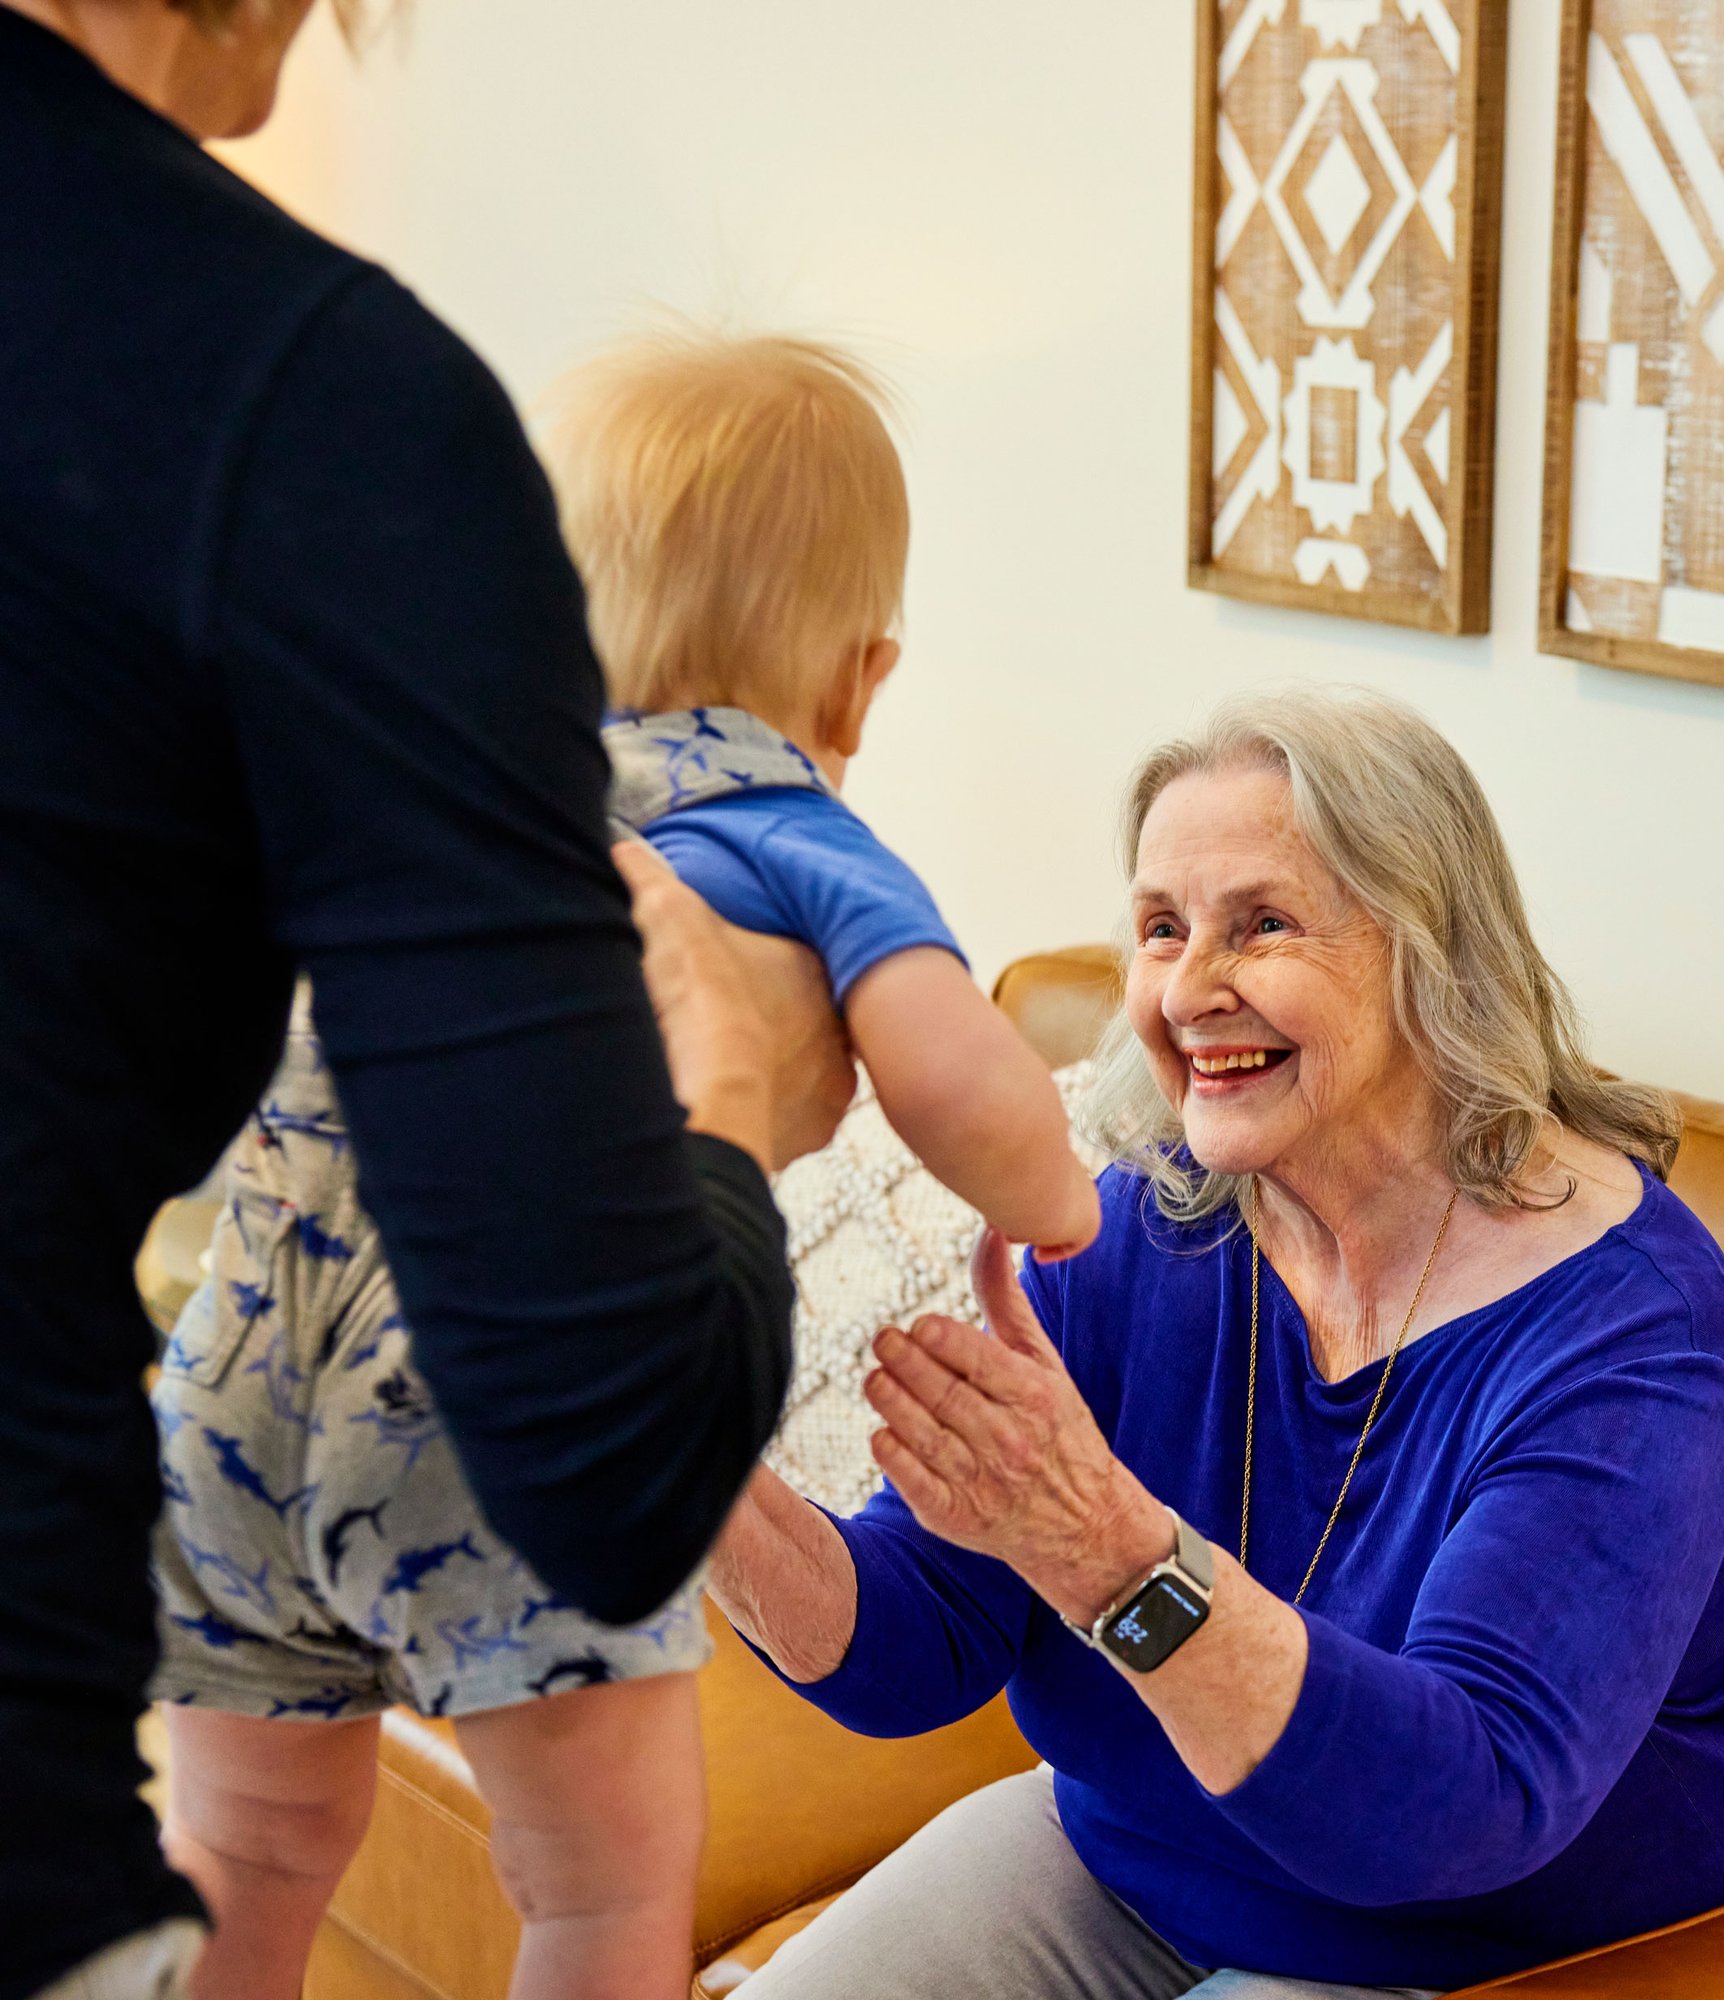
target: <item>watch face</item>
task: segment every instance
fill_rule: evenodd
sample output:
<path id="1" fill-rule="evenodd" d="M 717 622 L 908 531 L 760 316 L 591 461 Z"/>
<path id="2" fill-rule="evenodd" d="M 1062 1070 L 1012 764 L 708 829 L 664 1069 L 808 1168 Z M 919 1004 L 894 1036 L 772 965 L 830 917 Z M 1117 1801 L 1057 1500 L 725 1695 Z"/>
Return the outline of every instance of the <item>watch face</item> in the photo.
<path id="1" fill-rule="evenodd" d="M 1136 1672 L 1149 1672 L 1162 1663 L 1207 1618 L 1209 1608 L 1171 1576 L 1156 1579 L 1112 1620 L 1101 1636 L 1108 1650 Z"/>

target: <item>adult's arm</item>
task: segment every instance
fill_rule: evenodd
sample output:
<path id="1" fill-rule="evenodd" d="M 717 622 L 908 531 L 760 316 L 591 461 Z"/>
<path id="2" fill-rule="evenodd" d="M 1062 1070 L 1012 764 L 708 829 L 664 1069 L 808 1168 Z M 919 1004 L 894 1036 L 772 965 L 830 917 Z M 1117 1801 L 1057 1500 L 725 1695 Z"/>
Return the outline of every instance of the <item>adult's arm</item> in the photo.
<path id="1" fill-rule="evenodd" d="M 791 1293 L 779 1220 L 756 1162 L 720 1137 L 685 1132 L 644 987 L 628 898 L 608 856 L 600 681 L 550 492 L 503 391 L 475 356 L 388 278 L 368 271 L 349 279 L 291 334 L 258 390 L 254 416 L 212 483 L 186 622 L 192 651 L 224 696 L 243 766 L 235 828 L 254 823 L 275 936 L 315 980 L 321 1033 L 354 1135 L 364 1199 L 379 1225 L 424 1369 L 485 1514 L 556 1588 L 606 1621 L 640 1617 L 668 1596 L 708 1547 L 774 1422 L 788 1375 Z"/>
<path id="2" fill-rule="evenodd" d="M 922 1529 L 890 1487 L 873 1496 L 859 1515 L 842 1520 L 815 1506 L 764 1467 L 756 1472 L 714 1552 L 708 1588 L 741 1635 L 766 1662 L 810 1702 L 858 1734 L 886 1737 L 924 1733 L 971 1714 L 998 1693 L 1015 1669 L 1025 1642 L 1034 1597 L 1005 1564 L 951 1547 Z"/>
<path id="3" fill-rule="evenodd" d="M 1391 1654 L 1273 1596 L 1218 1549 L 1212 1615 L 1162 1668 L 1131 1683 L 1194 1775 L 1239 1829 L 1302 1882 L 1340 1901 L 1366 1906 L 1480 1894 L 1526 1877 L 1579 1835 L 1646 1738 L 1716 1581 L 1724 1503 L 1724 1360 L 1692 1338 L 1673 1293 L 1677 1316 L 1636 1354 L 1539 1397 L 1497 1437 L 1420 1588 L 1404 1645 Z M 996 1237 L 978 1258 L 977 1289 L 997 1338 L 935 1317 L 883 1340 L 869 1395 L 890 1426 L 876 1452 L 924 1526 L 1006 1560 L 1055 1609 L 1084 1624 L 1172 1549 L 1167 1510 L 1111 1453 L 1010 1274 Z M 1050 1305 L 1053 1281 L 1032 1269 L 1030 1286 Z"/>
<path id="4" fill-rule="evenodd" d="M 764 1465 L 756 1469 L 714 1549 L 707 1579 L 708 1591 L 740 1635 L 789 1682 L 803 1687 L 826 1679 L 841 1668 L 856 1629 L 858 1572 L 836 1522 Z"/>

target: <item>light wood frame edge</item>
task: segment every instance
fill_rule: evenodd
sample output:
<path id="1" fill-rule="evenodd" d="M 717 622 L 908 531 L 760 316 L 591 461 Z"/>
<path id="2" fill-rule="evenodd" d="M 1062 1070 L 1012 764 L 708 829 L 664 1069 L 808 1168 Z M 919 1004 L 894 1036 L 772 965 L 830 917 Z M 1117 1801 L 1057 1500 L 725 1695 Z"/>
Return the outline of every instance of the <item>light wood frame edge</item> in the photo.
<path id="1" fill-rule="evenodd" d="M 1463 145 L 1456 262 L 1467 278 L 1456 304 L 1456 353 L 1465 356 L 1464 423 L 1458 428 L 1464 454 L 1458 476 L 1458 560 L 1452 565 L 1444 596 L 1452 603 L 1455 632 L 1472 635 L 1489 631 L 1493 569 L 1496 417 L 1502 259 L 1503 174 L 1506 132 L 1507 45 L 1510 0 L 1474 0 L 1472 26 L 1457 87 L 1463 118 L 1472 117 L 1471 147 Z"/>
<path id="2" fill-rule="evenodd" d="M 1494 446 L 1501 261 L 1502 166 L 1505 134 L 1508 0 L 1468 0 L 1467 52 L 1457 84 L 1461 157 L 1457 183 L 1455 268 L 1466 275 L 1456 303 L 1456 361 L 1463 369 L 1448 510 L 1452 556 L 1441 597 L 1426 600 L 1395 591 L 1348 592 L 1333 585 L 1306 586 L 1293 579 L 1224 570 L 1212 562 L 1210 508 L 1214 342 L 1218 0 L 1198 0 L 1194 137 L 1187 585 L 1255 602 L 1456 635 L 1489 630 L 1494 512 Z"/>
<path id="3" fill-rule="evenodd" d="M 1576 356 L 1578 257 L 1584 218 L 1583 166 L 1586 111 L 1584 89 L 1576 70 L 1590 30 L 1591 0 L 1563 0 L 1557 83 L 1555 172 L 1550 282 L 1539 594 L 1539 650 L 1566 653 L 1571 657 L 1595 657 L 1590 635 L 1568 633 L 1562 616 L 1567 584 Z M 1570 653 L 1577 644 L 1587 650 Z"/>
<path id="4" fill-rule="evenodd" d="M 1556 172 L 1553 213 L 1539 589 L 1538 651 L 1621 670 L 1709 685 L 1724 685 L 1724 654 L 1672 646 L 1660 641 L 1570 630 L 1565 624 L 1573 465 L 1573 415 L 1577 374 L 1578 266 L 1585 216 L 1586 58 L 1593 0 L 1563 0 L 1556 108 Z"/>
<path id="5" fill-rule="evenodd" d="M 1210 549 L 1212 536 L 1209 497 L 1212 482 L 1213 412 L 1215 241 L 1216 154 L 1219 0 L 1196 0 L 1196 30 L 1192 261 L 1188 491 L 1188 577 L 1192 584 L 1211 587 Z"/>

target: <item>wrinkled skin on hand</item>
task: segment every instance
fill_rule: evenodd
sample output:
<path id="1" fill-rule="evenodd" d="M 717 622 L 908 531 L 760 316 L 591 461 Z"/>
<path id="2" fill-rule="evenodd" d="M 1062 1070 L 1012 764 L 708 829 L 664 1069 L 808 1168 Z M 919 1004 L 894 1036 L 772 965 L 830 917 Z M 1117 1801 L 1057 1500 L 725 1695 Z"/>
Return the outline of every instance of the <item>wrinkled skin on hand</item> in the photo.
<path id="1" fill-rule="evenodd" d="M 1085 1619 L 1106 1603 L 1114 1587 L 1107 1555 L 1122 1522 L 1140 1517 L 1148 1495 L 1117 1460 L 1021 1290 L 1003 1237 L 990 1228 L 978 1241 L 971 1274 L 990 1332 L 940 1315 L 926 1315 L 907 1329 L 883 1328 L 874 1343 L 879 1366 L 867 1379 L 864 1393 L 887 1425 L 874 1439 L 874 1455 L 924 1528 L 960 1546 L 1003 1560 L 1064 1615 Z"/>

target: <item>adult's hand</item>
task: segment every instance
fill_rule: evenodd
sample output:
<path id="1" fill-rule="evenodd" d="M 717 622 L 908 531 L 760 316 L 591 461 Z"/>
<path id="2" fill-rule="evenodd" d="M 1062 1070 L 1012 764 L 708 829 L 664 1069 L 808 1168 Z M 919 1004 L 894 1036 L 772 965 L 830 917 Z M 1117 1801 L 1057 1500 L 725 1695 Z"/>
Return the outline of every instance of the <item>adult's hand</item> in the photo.
<path id="1" fill-rule="evenodd" d="M 612 858 L 630 892 L 633 917 L 644 943 L 643 972 L 666 1052 L 673 1088 L 687 1113 L 690 1129 L 724 1138 L 748 1151 L 765 1172 L 771 1169 L 772 1104 L 770 1035 L 766 1018 L 749 987 L 743 964 L 716 916 L 644 842 L 624 842 L 613 848 Z"/>
<path id="2" fill-rule="evenodd" d="M 875 1456 L 924 1528 L 1009 1563 L 1051 1607 L 1084 1627 L 1174 1550 L 1168 1510 L 1115 1458 L 1016 1282 L 1005 1240 L 989 1229 L 978 1244 L 971 1272 L 994 1337 L 947 1318 L 928 1315 L 905 1332 L 885 1328 L 875 1342 L 881 1366 L 864 1385 L 870 1401 L 888 1423 L 875 1439 Z M 1307 1631 L 1298 1613 L 1262 1588 L 1218 1547 L 1211 1615 L 1199 1634 L 1154 1673 L 1129 1679 L 1199 1783 L 1219 1796 L 1243 1782 L 1279 1740 L 1298 1698 L 1306 1663 Z"/>
<path id="3" fill-rule="evenodd" d="M 634 917 L 645 943 L 644 972 L 664 1039 L 674 1087 L 694 1129 L 714 1132 L 745 1146 L 768 1171 L 828 1143 L 856 1088 L 855 1062 L 818 956 L 800 944 L 744 931 L 720 920 L 643 841 L 627 841 L 613 848 L 613 858 L 631 893 Z"/>
<path id="4" fill-rule="evenodd" d="M 775 1170 L 806 1154 L 825 1147 L 856 1094 L 856 1058 L 842 1019 L 836 1009 L 825 970 L 815 951 L 795 941 L 743 930 L 721 922 L 719 926 L 742 961 L 749 987 L 765 1013 L 769 1027 L 773 1073 L 772 1165 Z"/>
<path id="5" fill-rule="evenodd" d="M 971 1276 L 992 1333 L 941 1315 L 922 1316 L 907 1329 L 883 1328 L 873 1344 L 880 1365 L 864 1382 L 866 1397 L 887 1424 L 873 1439 L 874 1456 L 923 1527 L 947 1540 L 1005 1561 L 1061 1614 L 1088 1624 L 1113 1599 L 1129 1569 L 1140 1575 L 1171 1551 L 1174 1535 L 1166 1510 L 1115 1457 L 1018 1284 L 1005 1238 L 990 1228 L 978 1240 Z"/>

